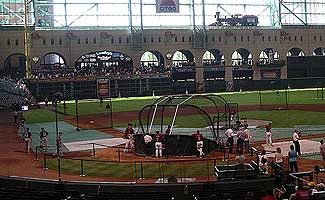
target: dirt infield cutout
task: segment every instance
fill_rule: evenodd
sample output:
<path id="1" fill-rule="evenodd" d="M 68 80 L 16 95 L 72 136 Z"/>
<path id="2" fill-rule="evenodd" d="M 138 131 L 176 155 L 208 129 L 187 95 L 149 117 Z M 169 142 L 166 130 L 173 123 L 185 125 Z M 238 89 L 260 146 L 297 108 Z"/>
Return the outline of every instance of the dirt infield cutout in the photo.
<path id="1" fill-rule="evenodd" d="M 273 143 L 273 146 L 271 146 L 264 144 L 262 145 L 264 149 L 268 152 L 273 152 L 267 155 L 270 157 L 274 157 L 275 152 L 277 147 L 280 147 L 282 151 L 283 155 L 287 155 L 288 150 L 289 152 L 290 145 L 294 145 L 292 141 L 287 141 L 285 142 L 281 142 Z M 304 154 L 313 154 L 319 152 L 319 149 L 320 143 L 315 141 L 309 140 L 300 140 L 301 153 Z"/>

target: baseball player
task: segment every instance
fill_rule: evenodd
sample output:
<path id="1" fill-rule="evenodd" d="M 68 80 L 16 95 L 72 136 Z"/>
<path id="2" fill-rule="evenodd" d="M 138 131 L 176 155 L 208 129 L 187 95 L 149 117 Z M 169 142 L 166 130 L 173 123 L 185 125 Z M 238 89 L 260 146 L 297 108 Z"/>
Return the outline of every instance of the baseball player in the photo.
<path id="1" fill-rule="evenodd" d="M 203 150 L 203 135 L 199 132 L 201 131 L 197 130 L 196 133 L 195 133 L 192 135 L 196 141 L 196 146 L 198 153 L 199 151 L 199 156 L 200 158 L 204 155 Z"/>
<path id="2" fill-rule="evenodd" d="M 40 137 L 40 147 L 44 150 L 48 149 L 47 148 L 48 134 L 48 132 L 43 128 L 41 128 Z"/>
<path id="3" fill-rule="evenodd" d="M 155 138 L 156 142 L 155 143 L 155 153 L 156 157 L 162 157 L 162 147 L 163 135 L 159 133 L 161 132 L 157 131 L 156 130 Z"/>
<path id="4" fill-rule="evenodd" d="M 230 128 L 226 130 L 225 133 L 225 134 L 227 138 L 227 146 L 229 146 L 229 153 L 233 153 L 233 149 L 234 137 L 235 135 L 232 129 Z"/>
<path id="5" fill-rule="evenodd" d="M 24 139 L 26 146 L 26 151 L 29 155 L 30 153 L 32 141 L 32 135 L 30 131 L 29 132 L 29 128 L 26 128 L 26 130 L 24 134 Z"/>
<path id="6" fill-rule="evenodd" d="M 295 148 L 295 149 L 300 157 L 301 154 L 301 150 L 299 140 L 301 135 L 299 131 L 296 129 L 295 129 L 293 133 L 293 141 Z"/>
<path id="7" fill-rule="evenodd" d="M 237 130 L 237 144 L 236 153 L 238 154 L 240 151 L 243 152 L 243 148 L 245 137 L 244 127 L 241 127 L 240 127 L 238 132 Z"/>
<path id="8" fill-rule="evenodd" d="M 128 127 L 126 129 L 124 133 L 125 145 L 124 152 L 128 152 L 129 148 L 133 147 L 132 146 L 132 142 L 133 134 L 135 133 L 132 127 L 132 124 L 130 123 L 128 123 Z"/>
<path id="9" fill-rule="evenodd" d="M 145 146 L 144 147 L 145 152 L 146 156 L 146 157 L 150 157 L 151 155 L 151 144 L 153 139 L 152 138 L 149 134 L 150 133 L 146 133 L 144 137 Z"/>
<path id="10" fill-rule="evenodd" d="M 267 145 L 273 146 L 272 141 L 272 130 L 271 132 L 272 127 L 272 123 L 270 122 L 269 124 L 264 126 L 265 130 L 265 134 L 266 142 Z"/>
<path id="11" fill-rule="evenodd" d="M 248 130 L 248 126 L 244 126 L 244 134 L 245 132 L 244 137 L 245 135 L 244 140 L 244 144 L 246 151 L 246 153 L 249 153 L 250 151 L 250 143 L 251 133 L 249 129 Z"/>
<path id="12" fill-rule="evenodd" d="M 171 132 L 171 125 L 168 125 L 167 129 L 165 131 L 165 135 L 169 135 Z"/>

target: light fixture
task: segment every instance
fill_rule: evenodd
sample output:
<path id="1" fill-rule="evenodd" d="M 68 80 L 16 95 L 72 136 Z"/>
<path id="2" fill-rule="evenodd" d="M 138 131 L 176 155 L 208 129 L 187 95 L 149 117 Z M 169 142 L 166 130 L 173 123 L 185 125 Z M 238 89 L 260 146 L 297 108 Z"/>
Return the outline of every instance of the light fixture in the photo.
<path id="1" fill-rule="evenodd" d="M 172 54 L 170 53 L 168 53 L 165 55 L 168 60 L 170 60 L 172 58 Z"/>
<path id="2" fill-rule="evenodd" d="M 32 59 L 34 63 L 37 63 L 39 61 L 39 57 L 36 56 L 35 55 Z"/>

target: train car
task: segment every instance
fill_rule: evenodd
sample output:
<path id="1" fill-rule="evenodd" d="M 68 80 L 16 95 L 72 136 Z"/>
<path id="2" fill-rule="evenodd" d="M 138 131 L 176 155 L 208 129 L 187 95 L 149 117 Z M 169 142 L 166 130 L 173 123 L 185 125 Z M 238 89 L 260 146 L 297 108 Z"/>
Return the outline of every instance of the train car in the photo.
<path id="1" fill-rule="evenodd" d="M 241 17 L 241 15 L 231 15 L 230 19 L 225 16 L 224 18 L 220 18 L 220 12 L 216 12 L 215 19 L 216 17 L 216 22 L 209 25 L 212 26 L 257 26 L 258 22 L 258 17 L 254 15 L 245 15 Z"/>
<path id="2" fill-rule="evenodd" d="M 241 21 L 241 25 L 244 26 L 257 26 L 258 22 L 258 17 L 254 15 L 245 15 L 240 19 L 242 19 Z"/>

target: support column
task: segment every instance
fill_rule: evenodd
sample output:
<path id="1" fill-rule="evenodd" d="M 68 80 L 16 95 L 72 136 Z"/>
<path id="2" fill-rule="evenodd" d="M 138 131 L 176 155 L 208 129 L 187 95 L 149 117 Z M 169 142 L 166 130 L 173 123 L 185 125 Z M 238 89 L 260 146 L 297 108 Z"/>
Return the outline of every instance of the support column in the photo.
<path id="1" fill-rule="evenodd" d="M 233 75 L 232 71 L 233 73 L 232 64 L 232 52 L 228 52 L 230 53 L 225 53 L 225 64 L 226 62 L 225 71 L 225 81 L 233 81 Z"/>
<path id="2" fill-rule="evenodd" d="M 169 67 L 173 67 L 172 58 L 174 52 L 170 51 L 160 51 L 164 58 L 165 62 L 165 66 L 166 68 Z"/>
<path id="3" fill-rule="evenodd" d="M 279 52 L 280 56 L 280 60 L 281 59 L 285 61 L 285 65 L 281 68 L 281 77 L 279 78 L 283 79 L 287 79 L 287 54 L 286 56 L 287 52 Z"/>
<path id="4" fill-rule="evenodd" d="M 253 60 L 253 67 L 252 65 L 253 73 L 253 80 L 260 80 L 261 78 L 261 72 L 260 68 L 257 67 L 257 60 L 258 62 L 260 52 L 256 52 L 254 51 L 252 52 Z"/>
<path id="5" fill-rule="evenodd" d="M 133 64 L 134 68 L 139 68 L 141 63 L 141 58 L 144 52 L 142 51 L 134 51 L 134 55 L 133 53 L 127 56 L 130 56 L 133 60 Z"/>
<path id="6" fill-rule="evenodd" d="M 204 52 L 203 51 L 199 51 L 194 54 L 196 66 L 196 91 L 199 92 L 204 92 L 205 90 L 204 76 L 203 72 L 203 68 L 202 57 Z"/>
<path id="7" fill-rule="evenodd" d="M 26 0 L 24 0 L 24 47 L 25 61 L 26 75 L 25 73 L 26 78 L 30 78 L 31 76 L 31 66 L 30 49 L 30 29 L 28 26 L 28 15 L 29 9 L 28 1 Z"/>

